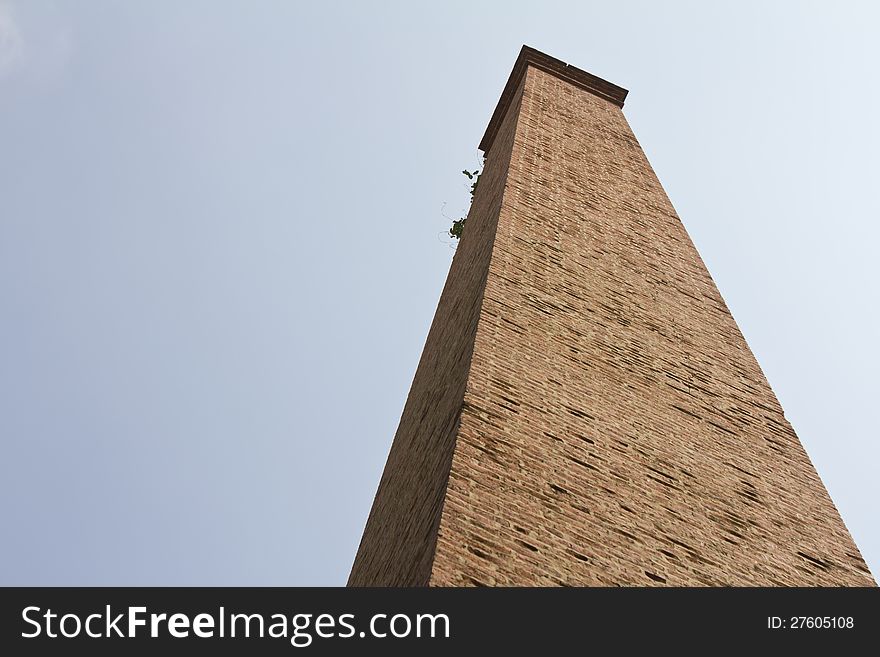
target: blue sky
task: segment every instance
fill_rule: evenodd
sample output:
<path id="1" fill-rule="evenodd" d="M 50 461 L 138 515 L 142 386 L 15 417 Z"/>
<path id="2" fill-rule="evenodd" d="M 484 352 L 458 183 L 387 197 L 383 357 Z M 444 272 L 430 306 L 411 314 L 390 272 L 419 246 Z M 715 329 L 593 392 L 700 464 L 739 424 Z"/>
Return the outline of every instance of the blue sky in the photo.
<path id="1" fill-rule="evenodd" d="M 880 150 L 879 11 L 873 3 L 537 3 L 147 2 L 0 0 L 0 515 L 6 528 L 0 555 L 0 584 L 337 585 L 346 579 L 453 252 L 442 233 L 469 201 L 461 170 L 478 163 L 477 145 L 521 45 L 528 44 L 630 89 L 625 113 L 874 574 L 880 572 L 878 445 L 874 408 L 880 396 L 877 293 Z"/>

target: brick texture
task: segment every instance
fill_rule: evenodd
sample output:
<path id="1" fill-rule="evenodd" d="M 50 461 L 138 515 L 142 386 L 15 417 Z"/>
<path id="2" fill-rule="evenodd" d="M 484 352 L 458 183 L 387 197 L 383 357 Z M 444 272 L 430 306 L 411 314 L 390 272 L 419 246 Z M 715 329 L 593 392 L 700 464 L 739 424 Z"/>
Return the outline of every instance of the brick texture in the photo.
<path id="1" fill-rule="evenodd" d="M 493 135 L 483 175 L 433 323 L 352 571 L 349 585 L 635 585 L 874 585 L 873 579 L 823 485 L 629 127 L 619 105 L 544 67 L 526 65 L 513 83 Z"/>

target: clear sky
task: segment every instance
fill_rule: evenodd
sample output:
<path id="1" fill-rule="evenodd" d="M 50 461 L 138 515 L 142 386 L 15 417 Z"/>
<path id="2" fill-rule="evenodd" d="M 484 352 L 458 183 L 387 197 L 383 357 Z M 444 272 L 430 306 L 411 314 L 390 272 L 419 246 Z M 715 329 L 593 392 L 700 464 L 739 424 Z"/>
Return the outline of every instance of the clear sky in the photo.
<path id="1" fill-rule="evenodd" d="M 880 575 L 878 400 L 880 396 L 878 328 L 880 131 L 880 15 L 877 3 L 465 2 L 0 1 L 0 522 L 0 584 L 165 585 L 340 585 L 347 576 L 453 253 L 442 233 L 469 201 L 462 169 L 478 164 L 478 143 L 520 48 L 525 43 L 629 89 L 626 115 L 875 576 Z"/>

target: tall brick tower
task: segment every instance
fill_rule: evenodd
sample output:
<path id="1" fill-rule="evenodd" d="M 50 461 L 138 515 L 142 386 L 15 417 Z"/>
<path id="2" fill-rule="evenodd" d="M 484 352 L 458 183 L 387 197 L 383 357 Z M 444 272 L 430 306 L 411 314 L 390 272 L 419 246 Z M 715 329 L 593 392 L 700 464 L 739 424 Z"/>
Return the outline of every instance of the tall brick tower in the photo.
<path id="1" fill-rule="evenodd" d="M 485 167 L 443 291 L 349 579 L 349 585 L 874 585 L 867 567 L 622 113 L 626 90 L 525 46 L 518 58 L 480 146 L 486 155 Z"/>

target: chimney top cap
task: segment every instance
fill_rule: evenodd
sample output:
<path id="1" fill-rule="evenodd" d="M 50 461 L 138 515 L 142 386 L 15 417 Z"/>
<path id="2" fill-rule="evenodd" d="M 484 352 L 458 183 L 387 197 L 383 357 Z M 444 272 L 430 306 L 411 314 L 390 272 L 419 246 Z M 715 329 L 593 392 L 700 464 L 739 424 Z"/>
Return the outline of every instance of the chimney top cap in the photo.
<path id="1" fill-rule="evenodd" d="M 604 99 L 622 108 L 628 91 L 616 85 L 528 46 L 523 45 L 484 135 L 478 148 L 488 154 L 497 132 L 523 76 L 528 66 L 532 66 L 555 76 Z"/>

